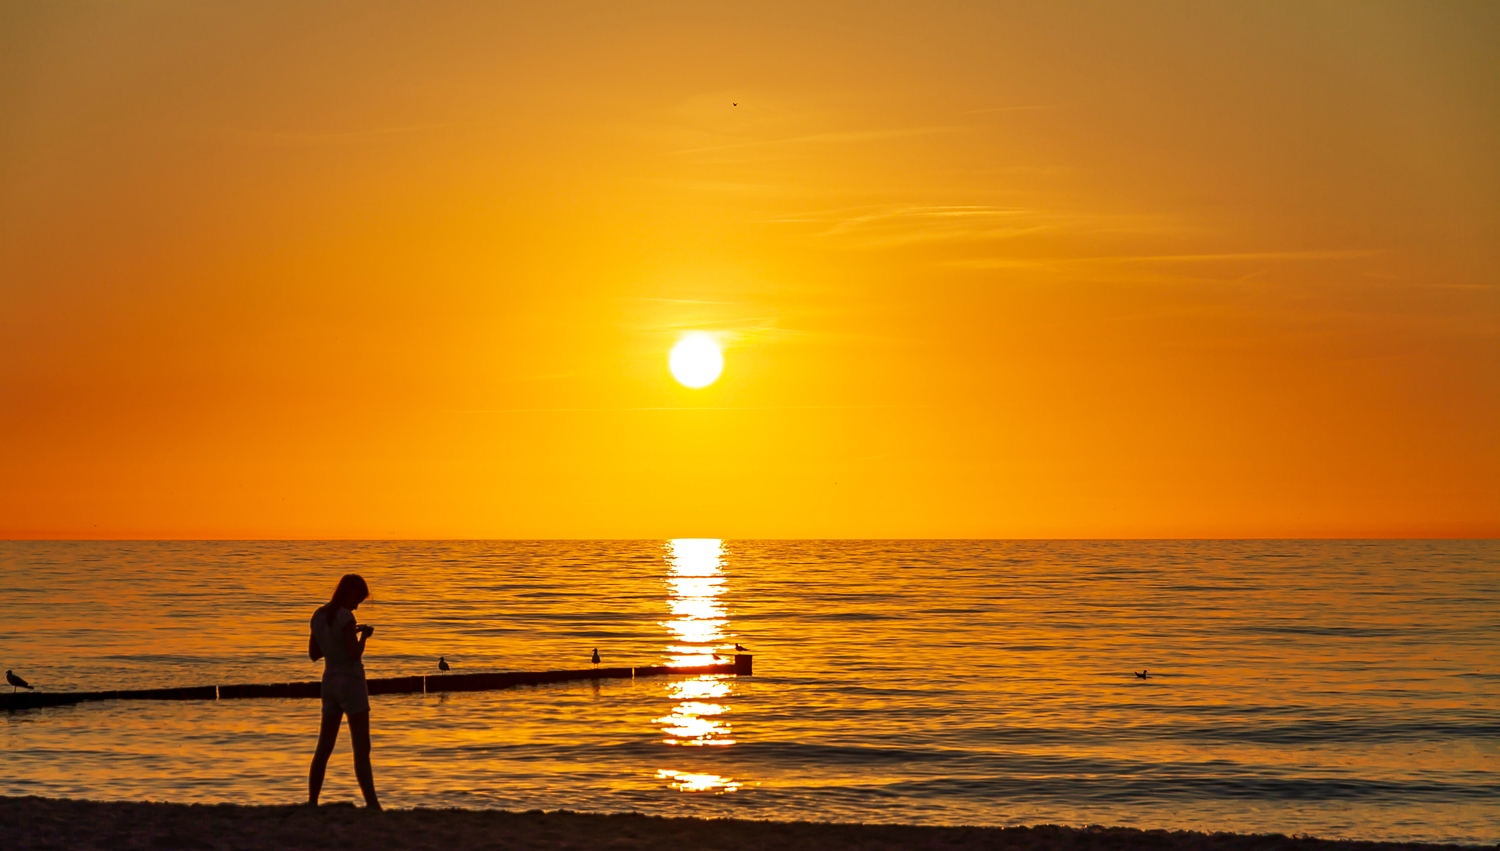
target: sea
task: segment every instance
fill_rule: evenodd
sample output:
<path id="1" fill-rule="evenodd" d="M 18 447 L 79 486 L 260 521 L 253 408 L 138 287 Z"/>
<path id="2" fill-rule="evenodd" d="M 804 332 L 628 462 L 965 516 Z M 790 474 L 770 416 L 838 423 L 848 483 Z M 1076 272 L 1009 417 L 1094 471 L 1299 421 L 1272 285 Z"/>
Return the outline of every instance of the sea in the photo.
<path id="1" fill-rule="evenodd" d="M 1485 844 L 1500 842 L 1500 541 L 787 541 L 682 539 L 584 542 L 0 542 L 0 662 L 43 692 L 317 680 L 322 669 L 307 657 L 308 620 L 344 573 L 362 573 L 374 592 L 356 616 L 376 628 L 365 658 L 370 677 L 436 674 L 440 655 L 459 673 L 587 668 L 596 647 L 606 666 L 697 665 L 748 648 L 755 674 L 576 681 L 490 692 L 372 697 L 375 778 L 385 806 L 566 810 L 759 819 L 969 825 L 1103 825 Z M 317 700 L 122 701 L 0 712 L 0 795 L 278 805 L 302 801 L 321 710 Z M 346 731 L 330 765 L 324 801 L 358 801 Z"/>

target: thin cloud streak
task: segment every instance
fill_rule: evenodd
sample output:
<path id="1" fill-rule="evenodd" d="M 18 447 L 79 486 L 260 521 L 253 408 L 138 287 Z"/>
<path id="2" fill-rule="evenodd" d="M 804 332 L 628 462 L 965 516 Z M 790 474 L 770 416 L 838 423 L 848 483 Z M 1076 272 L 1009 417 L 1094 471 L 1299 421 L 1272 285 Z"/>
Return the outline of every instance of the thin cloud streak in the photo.
<path id="1" fill-rule="evenodd" d="M 979 269 L 1024 268 L 1056 269 L 1060 267 L 1099 264 L 1170 263 L 1260 261 L 1345 260 L 1375 256 L 1385 252 L 1379 249 L 1344 249 L 1330 250 L 1241 252 L 1106 256 L 1074 258 L 1014 258 L 998 257 L 955 260 L 944 264 L 951 267 Z"/>
<path id="2" fill-rule="evenodd" d="M 1041 232 L 1101 233 L 1170 235 L 1182 233 L 1182 226 L 1148 217 L 1081 213 L 983 205 L 888 205 L 880 207 L 816 212 L 767 220 L 776 223 L 822 225 L 814 236 L 848 240 L 854 247 L 872 249 L 927 242 L 1004 240 Z"/>
<path id="3" fill-rule="evenodd" d="M 885 409 L 914 409 L 930 407 L 926 405 L 789 405 L 785 406 L 698 406 L 692 407 L 672 406 L 622 407 L 568 407 L 534 408 L 472 409 L 443 409 L 441 413 L 468 414 L 547 413 L 573 412 L 588 413 L 629 412 L 684 412 L 707 411 L 764 411 L 787 410 L 862 410 Z"/>
<path id="4" fill-rule="evenodd" d="M 989 114 L 1011 112 L 1034 111 L 1041 111 L 1062 109 L 1064 107 L 1059 106 L 1039 105 L 1032 106 L 1014 106 L 985 108 L 965 111 L 963 114 L 968 115 Z"/>
<path id="5" fill-rule="evenodd" d="M 497 126 L 500 122 L 471 122 L 465 121 L 416 124 L 319 133 L 283 131 L 271 131 L 226 127 L 198 127 L 193 129 L 203 134 L 227 139 L 241 144 L 288 147 L 304 146 L 311 147 L 356 143 L 386 137 L 433 131 L 449 130 L 462 127 Z"/>
<path id="6" fill-rule="evenodd" d="M 684 154 L 814 143 L 839 143 L 867 141 L 876 139 L 939 134 L 957 132 L 966 129 L 959 127 L 940 127 L 931 127 L 889 130 L 840 132 L 823 133 L 777 139 L 744 142 L 679 149 L 676 153 Z"/>

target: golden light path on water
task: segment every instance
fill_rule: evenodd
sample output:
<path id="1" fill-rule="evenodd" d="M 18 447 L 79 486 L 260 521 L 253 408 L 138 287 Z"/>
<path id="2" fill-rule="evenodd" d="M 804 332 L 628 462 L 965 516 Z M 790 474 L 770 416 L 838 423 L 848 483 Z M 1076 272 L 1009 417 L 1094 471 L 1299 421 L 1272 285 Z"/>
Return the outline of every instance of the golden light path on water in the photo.
<path id="1" fill-rule="evenodd" d="M 663 623 L 674 639 L 666 648 L 669 666 L 700 666 L 728 660 L 734 653 L 734 643 L 725 632 L 729 622 L 721 598 L 725 585 L 722 541 L 717 539 L 675 539 L 666 546 L 668 604 L 672 619 Z M 722 675 L 703 675 L 671 682 L 665 688 L 674 705 L 670 714 L 654 720 L 661 725 L 665 744 L 675 746 L 729 746 L 734 744 L 727 700 L 732 694 L 732 679 Z M 677 791 L 723 793 L 736 791 L 742 785 L 734 779 L 717 775 L 662 769 L 656 775 Z"/>

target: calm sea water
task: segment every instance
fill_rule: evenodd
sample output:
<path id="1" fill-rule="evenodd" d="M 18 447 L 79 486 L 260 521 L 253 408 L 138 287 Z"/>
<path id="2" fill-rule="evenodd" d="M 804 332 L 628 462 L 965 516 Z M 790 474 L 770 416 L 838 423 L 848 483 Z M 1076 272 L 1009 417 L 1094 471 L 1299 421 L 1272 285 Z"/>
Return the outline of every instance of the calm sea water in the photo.
<path id="1" fill-rule="evenodd" d="M 366 662 L 371 677 L 433 672 L 440 653 L 460 672 L 583 667 L 597 645 L 607 665 L 694 661 L 742 642 L 755 653 L 755 678 L 699 677 L 569 684 L 486 693 L 373 698 L 376 778 L 386 805 L 539 808 L 794 819 L 977 824 L 1085 823 L 1496 843 L 1500 828 L 1500 542 L 696 542 L 153 543 L 0 543 L 0 661 L 46 691 L 317 679 L 321 668 L 306 659 L 306 621 L 344 571 L 364 573 L 376 594 L 357 614 L 377 628 Z M 320 710 L 316 701 L 262 700 L 182 703 L 118 702 L 0 714 L 0 793 L 116 799 L 285 803 L 301 800 Z M 324 800 L 357 800 L 346 736 L 332 762 Z"/>

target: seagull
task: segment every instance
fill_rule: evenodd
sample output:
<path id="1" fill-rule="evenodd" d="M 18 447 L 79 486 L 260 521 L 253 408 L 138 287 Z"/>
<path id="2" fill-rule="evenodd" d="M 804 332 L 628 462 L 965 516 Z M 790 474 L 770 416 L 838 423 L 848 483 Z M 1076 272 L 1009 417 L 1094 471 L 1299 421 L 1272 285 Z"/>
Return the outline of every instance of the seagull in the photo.
<path id="1" fill-rule="evenodd" d="M 594 648 L 592 654 L 592 662 L 595 668 L 597 668 L 601 661 L 599 653 L 597 648 Z"/>
<path id="2" fill-rule="evenodd" d="M 735 647 L 736 652 L 743 653 L 749 652 L 748 648 L 747 648 L 737 643 L 736 642 Z"/>
<path id="3" fill-rule="evenodd" d="M 1146 670 L 1144 670 L 1135 673 L 1136 678 L 1141 679 L 1148 679 L 1150 678 Z"/>
<path id="4" fill-rule="evenodd" d="M 450 670 L 450 665 L 448 664 L 443 656 L 440 656 L 438 667 L 440 671 L 446 672 Z"/>
<path id="5" fill-rule="evenodd" d="M 19 688 L 24 688 L 30 690 L 34 690 L 32 686 L 20 677 L 14 674 L 11 670 L 6 670 L 6 681 L 13 686 L 13 693 Z"/>

